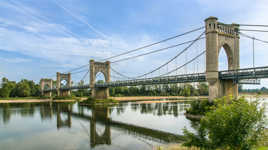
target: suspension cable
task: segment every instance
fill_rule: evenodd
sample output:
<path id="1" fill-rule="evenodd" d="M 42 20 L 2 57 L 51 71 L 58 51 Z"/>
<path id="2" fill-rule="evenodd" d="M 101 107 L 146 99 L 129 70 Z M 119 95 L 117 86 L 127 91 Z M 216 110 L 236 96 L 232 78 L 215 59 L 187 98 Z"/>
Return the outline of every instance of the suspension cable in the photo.
<path id="1" fill-rule="evenodd" d="M 239 32 L 239 34 L 245 37 L 256 40 L 257 41 L 258 41 L 268 44 L 268 41 L 262 40 L 255 37 L 250 36 L 242 32 Z"/>
<path id="2" fill-rule="evenodd" d="M 156 71 L 161 69 L 162 68 L 167 65 L 178 57 L 189 49 L 194 43 L 200 39 L 205 32 L 203 32 L 194 40 L 184 49 L 174 57 L 170 59 L 170 60 L 158 67 L 151 71 L 139 76 L 133 77 L 129 77 L 120 73 L 116 71 L 117 73 L 121 75 L 130 79 L 136 79 L 141 78 L 148 75 L 149 74 L 150 74 Z"/>
<path id="3" fill-rule="evenodd" d="M 238 30 L 243 31 L 256 32 L 268 32 L 268 30 L 262 30 L 248 29 L 240 29 Z"/>
<path id="4" fill-rule="evenodd" d="M 75 74 L 81 73 L 89 70 L 87 69 L 85 70 L 83 70 L 72 73 L 72 75 Z"/>
<path id="5" fill-rule="evenodd" d="M 159 49 L 145 53 L 133 56 L 132 56 L 125 58 L 121 59 L 111 62 L 112 63 L 117 63 L 119 62 L 128 60 L 136 58 L 147 55 L 162 51 L 172 48 L 187 44 L 192 42 L 195 40 L 191 40 L 189 41 L 188 41 L 174 45 L 169 46 L 164 48 Z M 201 39 L 197 39 L 200 40 L 206 38 L 204 37 L 199 38 Z"/>
<path id="6" fill-rule="evenodd" d="M 89 73 L 89 69 L 84 76 L 83 76 L 81 80 L 83 81 L 88 74 Z"/>
<path id="7" fill-rule="evenodd" d="M 154 43 L 143 46 L 135 49 L 124 52 L 120 54 L 116 55 L 103 59 L 102 60 L 102 61 L 107 60 L 121 56 L 137 51 L 145 48 L 149 47 L 165 42 L 179 37 L 185 35 L 189 34 L 193 32 L 198 31 L 204 28 L 204 26 L 197 28 L 186 32 L 181 34 L 170 37 Z"/>
<path id="8" fill-rule="evenodd" d="M 107 58 L 100 60 L 102 61 L 114 58 L 128 54 L 145 48 L 153 46 L 157 44 L 165 42 L 176 38 L 181 36 L 189 34 L 193 32 L 198 31 L 204 28 L 204 26 L 202 27 L 200 27 L 178 35 L 165 39 L 158 42 L 153 43 L 148 45 L 143 46 L 139 48 L 124 52 L 120 54 Z M 86 65 L 83 65 L 79 67 L 75 68 L 65 72 L 63 73 L 70 73 L 72 72 L 83 68 L 89 66 L 89 64 L 84 64 Z M 155 50 L 155 52 L 151 51 L 153 52 L 144 53 L 144 55 L 148 55 L 150 53 L 156 53 L 156 52 L 164 50 L 166 48 Z M 188 41 L 180 44 L 181 45 L 192 42 L 194 41 L 192 41 Z M 175 45 L 171 46 L 170 47 L 170 48 L 175 47 L 177 46 Z M 133 56 L 133 58 L 136 57 L 140 57 L 140 55 L 136 56 Z M 122 60 L 118 60 L 118 62 L 120 61 L 124 61 Z M 203 39 L 204 38 L 201 38 L 197 40 Z M 133 59 L 131 58 L 127 57 L 129 58 L 128 59 Z M 177 44 L 178 46 L 180 45 L 178 44 Z M 111 62 L 114 63 L 116 62 Z M 168 49 L 167 47 L 166 49 Z M 128 58 L 124 58 L 126 59 Z M 127 77 L 126 75 L 125 77 Z M 130 78 L 129 76 L 128 78 Z"/>
<path id="9" fill-rule="evenodd" d="M 268 27 L 268 25 L 262 25 L 248 24 L 239 24 L 239 26 L 250 26 L 263 27 Z"/>
<path id="10" fill-rule="evenodd" d="M 63 73 L 73 73 L 71 72 L 76 71 L 88 66 L 90 65 L 88 64 L 84 64 L 86 65 L 83 65 L 79 67 L 75 68 L 65 72 Z"/>
<path id="11" fill-rule="evenodd" d="M 134 79 L 136 78 L 132 78 L 120 73 L 111 67 L 111 70 L 120 76 L 124 78 L 130 79 Z"/>
<path id="12" fill-rule="evenodd" d="M 203 51 L 198 55 L 192 59 L 180 66 L 164 74 L 160 75 L 160 77 L 163 76 L 167 75 L 176 71 L 180 69 L 189 64 L 204 54 L 205 54 L 206 50 Z"/>
<path id="13" fill-rule="evenodd" d="M 192 42 L 190 42 L 192 43 L 188 45 L 184 50 L 179 53 L 174 57 L 165 63 L 153 70 L 149 72 L 144 74 L 137 77 L 135 78 L 140 78 L 147 75 L 152 73 L 160 69 L 171 62 L 185 52 L 197 41 L 198 41 L 205 32 L 201 32 L 203 33 L 201 34 Z"/>

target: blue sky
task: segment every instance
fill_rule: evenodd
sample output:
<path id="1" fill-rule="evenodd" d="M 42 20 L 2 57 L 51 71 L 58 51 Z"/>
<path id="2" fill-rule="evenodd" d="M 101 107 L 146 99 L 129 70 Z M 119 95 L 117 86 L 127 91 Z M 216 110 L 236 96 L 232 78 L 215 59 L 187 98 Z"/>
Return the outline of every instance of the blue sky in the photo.
<path id="1" fill-rule="evenodd" d="M 38 82 L 40 78 L 49 77 L 55 78 L 57 72 L 63 72 L 88 63 L 89 59 L 100 59 L 153 42 L 199 27 L 204 25 L 204 19 L 210 16 L 217 16 L 221 22 L 229 23 L 268 24 L 268 0 L 226 0 L 222 1 L 208 0 L 144 0 L 119 0 L 115 1 L 99 0 L 1 0 L 0 5 L 0 77 L 5 76 L 12 80 L 18 81 L 23 78 L 32 79 Z M 137 75 L 156 67 L 178 53 L 178 49 L 183 49 L 184 47 L 176 48 L 157 54 L 147 56 L 119 64 L 114 64 L 114 68 L 129 75 Z M 246 67 L 252 67 L 252 62 L 251 41 L 241 38 L 240 56 L 241 62 L 241 68 Z M 268 65 L 268 61 L 266 57 L 268 53 L 268 46 L 256 42 L 256 66 L 261 66 Z M 193 35 L 162 44 L 151 48 L 151 50 L 192 39 L 201 33 L 196 33 Z M 192 55 L 198 53 L 198 50 L 192 50 L 195 51 L 174 62 L 173 67 L 182 63 L 186 58 L 190 59 Z M 205 60 L 201 59 L 196 65 L 183 70 L 190 72 L 193 68 L 201 70 Z M 268 39 L 267 34 L 247 33 L 263 39 Z M 84 74 L 78 74 L 73 76 L 73 81 L 78 81 Z M 200 41 L 199 45 L 194 48 L 200 50 L 204 48 L 204 41 Z M 226 61 L 222 53 L 220 60 L 224 60 L 219 64 L 224 68 Z M 262 80 L 263 85 L 268 86 L 268 81 Z M 140 52 L 145 52 L 146 49 Z M 172 68 L 172 63 L 169 69 Z"/>

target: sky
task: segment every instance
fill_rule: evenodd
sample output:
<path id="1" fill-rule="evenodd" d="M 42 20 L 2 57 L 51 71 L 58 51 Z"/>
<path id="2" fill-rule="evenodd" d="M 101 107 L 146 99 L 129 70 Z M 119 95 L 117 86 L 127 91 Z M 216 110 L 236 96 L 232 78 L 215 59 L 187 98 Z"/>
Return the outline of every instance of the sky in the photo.
<path id="1" fill-rule="evenodd" d="M 268 0 L 226 0 L 222 1 L 208 0 L 140 0 L 119 0 L 115 1 L 99 0 L 0 0 L 0 77 L 4 76 L 12 80 L 18 81 L 25 78 L 38 82 L 42 78 L 56 78 L 56 72 L 64 72 L 88 63 L 90 59 L 100 60 L 120 53 L 129 50 L 164 39 L 205 25 L 203 20 L 210 16 L 214 16 L 218 18 L 220 22 L 229 23 L 254 24 L 268 24 Z M 178 47 L 159 53 L 150 55 L 127 61 L 112 64 L 112 67 L 129 76 L 135 76 L 151 70 L 162 64 L 177 54 L 181 50 L 186 46 Z M 241 37 L 240 44 L 240 68 L 252 67 L 252 41 Z M 268 45 L 256 42 L 255 66 L 268 66 Z M 165 70 L 169 70 L 181 64 L 203 50 L 205 45 L 205 41 L 200 40 L 189 53 L 175 61 Z M 131 56 L 182 42 L 196 38 L 202 32 L 198 32 L 193 34 L 140 51 L 129 56 Z M 204 58 L 202 58 L 191 67 L 178 70 L 179 73 L 204 71 Z M 246 34 L 266 40 L 268 40 L 268 33 L 259 33 L 249 32 Z M 220 68 L 226 68 L 227 64 L 227 60 L 223 50 L 221 51 L 220 58 Z M 72 75 L 72 80 L 79 81 L 84 75 L 84 73 Z M 262 80 L 262 86 L 268 86 L 268 81 Z M 165 72 L 164 68 L 161 72 Z"/>

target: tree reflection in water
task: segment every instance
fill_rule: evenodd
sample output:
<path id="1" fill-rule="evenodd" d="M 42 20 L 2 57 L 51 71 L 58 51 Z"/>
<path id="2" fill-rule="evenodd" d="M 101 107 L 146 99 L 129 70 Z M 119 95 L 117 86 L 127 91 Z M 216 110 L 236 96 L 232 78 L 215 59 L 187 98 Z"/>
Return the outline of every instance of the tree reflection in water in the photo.
<path id="1" fill-rule="evenodd" d="M 150 103 L 146 104 L 146 103 L 143 104 L 131 103 L 131 109 L 134 111 L 140 111 L 141 114 L 151 114 L 159 116 L 169 115 L 173 115 L 174 117 L 178 117 L 179 115 L 183 115 L 184 111 L 191 106 L 190 105 L 188 102 L 183 103 L 169 102 L 167 103 Z"/>

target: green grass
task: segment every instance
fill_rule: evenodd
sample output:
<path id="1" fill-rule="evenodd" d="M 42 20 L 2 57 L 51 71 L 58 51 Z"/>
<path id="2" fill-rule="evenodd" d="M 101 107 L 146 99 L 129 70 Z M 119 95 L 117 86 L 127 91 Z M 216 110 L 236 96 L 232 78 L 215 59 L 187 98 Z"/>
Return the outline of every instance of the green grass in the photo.
<path id="1" fill-rule="evenodd" d="M 260 147 L 256 150 L 268 150 L 268 147 Z"/>
<path id="2" fill-rule="evenodd" d="M 92 106 L 97 105 L 105 106 L 109 107 L 107 106 L 112 106 L 118 104 L 119 102 L 115 100 L 111 99 L 94 99 L 90 97 L 88 99 L 81 102 L 79 103 L 82 105 L 88 105 Z"/>
<path id="3" fill-rule="evenodd" d="M 39 99 L 49 99 L 49 97 L 9 97 L 7 98 L 0 98 L 0 100 L 26 100 Z"/>
<path id="4" fill-rule="evenodd" d="M 54 99 L 52 100 L 77 100 L 79 99 L 74 96 L 56 96 L 52 98 Z"/>

